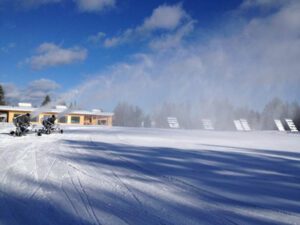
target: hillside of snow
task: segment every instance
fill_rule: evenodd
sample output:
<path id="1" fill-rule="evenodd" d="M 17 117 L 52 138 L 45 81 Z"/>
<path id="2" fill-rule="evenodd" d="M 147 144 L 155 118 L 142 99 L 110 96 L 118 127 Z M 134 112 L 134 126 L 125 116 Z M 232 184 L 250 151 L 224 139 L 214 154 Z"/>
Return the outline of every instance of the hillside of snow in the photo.
<path id="1" fill-rule="evenodd" d="M 88 224 L 106 225 L 125 224 L 152 224 L 171 225 L 214 224 L 300 224 L 300 135 L 273 131 L 235 132 L 201 131 L 124 128 L 85 127 L 65 127 L 65 134 L 52 134 L 39 137 L 33 134 L 22 137 L 12 137 L 7 134 L 11 128 L 0 124 L 0 225 L 26 224 L 30 225 L 45 224 Z"/>

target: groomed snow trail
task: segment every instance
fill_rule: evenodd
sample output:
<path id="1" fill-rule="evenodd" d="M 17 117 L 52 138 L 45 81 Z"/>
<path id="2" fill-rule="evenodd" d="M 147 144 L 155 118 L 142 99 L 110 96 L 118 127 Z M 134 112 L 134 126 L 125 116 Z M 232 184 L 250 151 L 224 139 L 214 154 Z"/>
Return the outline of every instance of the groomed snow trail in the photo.
<path id="1" fill-rule="evenodd" d="M 97 225 L 116 224 L 159 224 L 163 225 L 208 224 L 300 224 L 300 135 L 274 132 L 216 132 L 125 128 L 77 127 L 67 127 L 65 134 L 44 135 L 40 137 L 33 135 L 15 138 L 6 134 L 9 128 L 0 127 L 0 224 L 6 225 L 26 224 L 30 225 L 43 224 L 93 224 Z"/>

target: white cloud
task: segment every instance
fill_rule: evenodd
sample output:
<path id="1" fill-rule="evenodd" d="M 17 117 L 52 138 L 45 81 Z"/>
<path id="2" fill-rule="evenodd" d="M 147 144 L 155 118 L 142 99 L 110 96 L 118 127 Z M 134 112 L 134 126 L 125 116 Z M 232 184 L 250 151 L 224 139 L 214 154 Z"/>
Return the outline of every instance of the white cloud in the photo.
<path id="1" fill-rule="evenodd" d="M 190 21 L 190 22 L 184 25 L 177 30 L 173 33 L 164 35 L 158 38 L 153 39 L 149 44 L 152 49 L 158 50 L 167 49 L 175 47 L 180 46 L 181 42 L 184 38 L 186 36 L 191 33 L 194 29 L 194 25 L 195 23 L 194 21 Z"/>
<path id="2" fill-rule="evenodd" d="M 153 11 L 151 16 L 145 19 L 141 25 L 134 28 L 130 28 L 126 30 L 119 35 L 114 37 L 104 39 L 104 47 L 113 47 L 124 43 L 129 42 L 134 40 L 143 39 L 148 36 L 152 37 L 152 36 L 157 30 L 163 31 L 163 35 L 169 32 L 174 32 L 174 30 L 179 29 L 183 26 L 185 26 L 193 20 L 190 17 L 184 10 L 181 4 L 174 5 L 162 5 L 157 8 Z M 177 39 L 179 36 L 177 34 Z"/>
<path id="3" fill-rule="evenodd" d="M 114 7 L 116 3 L 116 0 L 74 0 L 76 3 L 79 10 L 83 12 L 96 12 L 101 11 L 105 9 Z"/>
<path id="4" fill-rule="evenodd" d="M 40 91 L 47 92 L 45 93 L 55 90 L 60 87 L 60 85 L 54 81 L 47 79 L 38 79 L 40 80 L 35 80 L 30 83 L 28 87 L 29 90 Z"/>
<path id="5" fill-rule="evenodd" d="M 96 44 L 103 40 L 106 35 L 106 34 L 102 32 L 98 32 L 97 34 L 89 36 L 88 39 L 88 41 L 93 43 Z"/>
<path id="6" fill-rule="evenodd" d="M 80 12 L 98 12 L 106 9 L 115 7 L 116 3 L 116 0 L 73 0 L 74 3 Z M 35 9 L 42 6 L 53 4 L 61 4 L 69 1 L 71 0 L 0 0 L 0 6 L 4 6 L 8 4 L 15 6 L 18 9 L 24 9 L 26 10 Z"/>
<path id="7" fill-rule="evenodd" d="M 122 43 L 123 42 L 124 42 L 128 40 L 124 37 L 111 37 L 113 38 L 109 38 L 105 39 L 104 44 L 104 46 L 108 48 L 116 46 Z"/>
<path id="8" fill-rule="evenodd" d="M 143 24 L 140 28 L 142 30 L 152 30 L 161 29 L 170 30 L 174 29 L 179 26 L 183 19 L 187 17 L 186 13 L 182 8 L 180 4 L 176 4 L 178 5 L 164 5 L 160 6 L 153 11 L 152 15 L 148 18 L 146 18 Z"/>
<path id="9" fill-rule="evenodd" d="M 25 63 L 30 64 L 33 69 L 41 69 L 47 67 L 51 67 L 61 65 L 69 64 L 80 61 L 84 61 L 86 59 L 87 55 L 87 50 L 83 48 L 77 47 L 67 48 L 63 48 L 59 46 L 52 43 L 44 43 L 39 46 L 37 50 L 37 54 L 34 56 L 25 60 Z"/>
<path id="10" fill-rule="evenodd" d="M 132 29 L 128 29 L 119 36 L 114 37 L 110 38 L 106 38 L 104 41 L 104 46 L 109 48 L 110 47 L 114 47 L 121 44 L 125 43 L 137 37 L 138 33 L 134 30 Z"/>
<path id="11" fill-rule="evenodd" d="M 244 0 L 242 4 L 241 3 L 241 8 L 243 9 L 256 8 L 254 7 L 265 8 L 271 8 L 280 6 L 285 5 L 293 1 L 298 1 L 296 0 Z"/>
<path id="12" fill-rule="evenodd" d="M 10 102 L 15 102 L 13 103 L 17 102 L 15 100 L 20 98 L 22 95 L 21 96 L 20 91 L 14 84 L 10 83 L 2 83 L 1 85 L 3 86 L 5 94 L 6 102 L 7 100 L 10 104 Z"/>
<path id="13" fill-rule="evenodd" d="M 28 86 L 24 88 L 20 88 L 15 85 L 16 84 L 8 83 L 4 83 L 3 85 L 5 92 L 6 100 L 11 104 L 15 104 L 19 102 L 29 102 L 35 105 L 40 105 L 46 95 L 56 96 L 55 91 L 59 89 L 60 85 L 54 81 L 47 79 L 38 79 L 40 80 L 35 80 L 28 84 Z"/>

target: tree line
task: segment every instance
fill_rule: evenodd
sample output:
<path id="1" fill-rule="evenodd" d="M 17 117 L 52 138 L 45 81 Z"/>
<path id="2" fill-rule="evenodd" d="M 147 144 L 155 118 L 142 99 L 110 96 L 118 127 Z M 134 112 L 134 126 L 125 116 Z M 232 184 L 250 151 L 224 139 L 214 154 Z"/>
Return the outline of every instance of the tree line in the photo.
<path id="1" fill-rule="evenodd" d="M 181 127 L 187 129 L 198 129 L 202 127 L 202 119 L 211 119 L 215 125 L 216 129 L 225 130 L 235 130 L 233 120 L 238 119 L 247 119 L 252 129 L 261 130 L 272 130 L 277 129 L 273 119 L 279 119 L 283 121 L 287 118 L 293 119 L 297 127 L 300 128 L 300 107 L 298 103 L 294 102 L 293 103 L 285 102 L 279 98 L 274 98 L 265 105 L 261 111 L 256 111 L 247 107 L 236 107 L 228 101 L 224 101 L 216 100 L 212 102 L 204 104 L 204 102 L 201 106 L 195 106 L 189 103 L 163 103 L 159 108 L 152 112 L 147 114 L 139 107 L 125 102 L 120 103 L 115 107 L 113 124 L 116 126 L 139 127 L 149 127 L 168 128 L 167 117 L 176 117 Z M 287 125 L 283 123 L 285 127 Z"/>

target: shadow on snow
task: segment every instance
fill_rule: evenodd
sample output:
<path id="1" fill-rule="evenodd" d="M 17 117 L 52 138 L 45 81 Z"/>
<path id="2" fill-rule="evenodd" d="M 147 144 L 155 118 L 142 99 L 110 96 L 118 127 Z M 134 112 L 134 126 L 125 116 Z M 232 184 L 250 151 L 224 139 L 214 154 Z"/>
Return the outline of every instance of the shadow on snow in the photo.
<path id="1" fill-rule="evenodd" d="M 85 200 L 89 208 L 84 209 L 87 216 L 83 220 L 82 215 L 77 214 L 76 207 L 72 210 L 68 208 L 61 202 L 54 199 L 25 197 L 12 192 L 0 192 L 0 224 L 93 224 L 106 224 L 102 219 L 107 218 L 113 218 L 112 221 L 128 224 L 182 224 L 182 221 L 198 221 L 198 224 L 215 224 L 217 217 L 230 219 L 219 223 L 224 224 L 230 224 L 230 220 L 244 224 L 282 224 L 275 219 L 240 212 L 234 209 L 262 211 L 269 213 L 299 216 L 300 210 L 300 176 L 300 168 L 299 164 L 300 154 L 281 151 L 262 150 L 238 148 L 240 152 L 226 151 L 226 148 L 235 148 L 228 146 L 209 146 L 205 149 L 183 150 L 185 149 L 146 147 L 85 141 L 65 140 L 64 145 L 71 147 L 74 151 L 67 151 L 53 152 L 52 155 L 64 162 L 69 162 L 77 165 L 93 167 L 103 173 L 110 170 L 116 172 L 121 179 L 127 179 L 151 186 L 166 184 L 178 191 L 178 195 L 198 201 L 200 205 L 194 206 L 178 202 L 160 195 L 155 195 L 139 188 L 130 185 L 131 191 L 152 204 L 142 203 L 132 197 L 115 192 L 114 188 L 106 189 L 99 187 L 85 186 L 87 195 L 93 197 Z M 58 184 L 49 184 L 46 180 L 37 182 L 29 176 L 13 174 L 13 179 L 22 179 L 33 187 L 40 187 L 46 191 L 58 192 L 62 195 L 61 199 L 69 200 L 62 193 L 62 187 Z M 64 191 L 67 195 L 74 196 L 78 195 L 76 187 L 72 186 L 70 181 L 65 184 Z M 167 209 L 173 213 L 169 216 L 163 213 L 163 209 Z M 216 147 L 225 147 L 224 151 L 213 149 Z M 205 209 L 202 204 L 215 207 Z M 97 218 L 98 213 L 107 217 Z"/>

